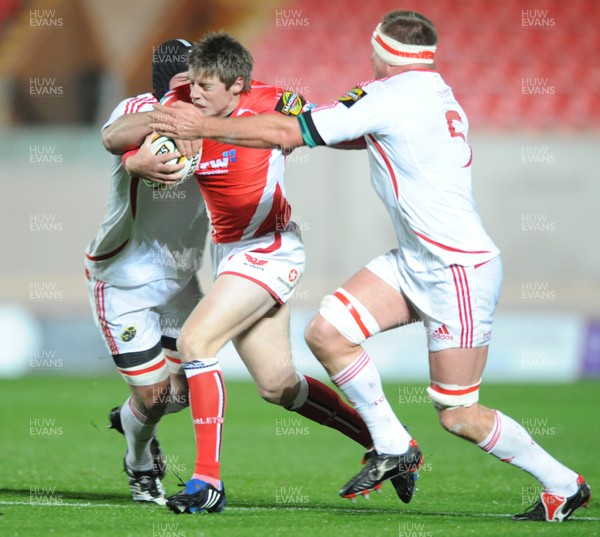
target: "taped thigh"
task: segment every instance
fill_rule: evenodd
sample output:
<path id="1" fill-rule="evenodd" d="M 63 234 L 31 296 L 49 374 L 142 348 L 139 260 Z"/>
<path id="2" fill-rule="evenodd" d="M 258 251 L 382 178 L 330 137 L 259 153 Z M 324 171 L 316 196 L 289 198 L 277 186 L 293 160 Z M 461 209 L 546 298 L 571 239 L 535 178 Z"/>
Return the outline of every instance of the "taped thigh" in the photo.
<path id="1" fill-rule="evenodd" d="M 478 402 L 480 382 L 470 386 L 462 386 L 454 384 L 445 384 L 437 382 L 432 382 L 430 386 L 426 389 L 430 398 L 438 410 L 451 409 L 462 407 L 468 407 Z"/>
<path id="2" fill-rule="evenodd" d="M 360 301 L 342 288 L 338 288 L 333 295 L 327 295 L 322 299 L 319 312 L 327 321 L 337 329 L 340 334 L 353 343 L 358 345 L 363 343 L 366 339 L 380 332 L 380 328 L 375 318 Z"/>
<path id="3" fill-rule="evenodd" d="M 160 342 L 151 349 L 144 351 L 135 352 L 113 355 L 113 359 L 119 372 L 127 383 L 134 386 L 149 386 L 163 381 L 169 377 L 169 368 Z"/>

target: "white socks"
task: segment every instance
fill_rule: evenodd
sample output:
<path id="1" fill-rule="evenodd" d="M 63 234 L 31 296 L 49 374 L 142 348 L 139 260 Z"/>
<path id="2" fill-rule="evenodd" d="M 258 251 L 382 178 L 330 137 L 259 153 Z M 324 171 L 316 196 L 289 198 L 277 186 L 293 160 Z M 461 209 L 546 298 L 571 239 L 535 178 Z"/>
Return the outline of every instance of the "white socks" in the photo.
<path id="1" fill-rule="evenodd" d="M 152 421 L 141 414 L 134 407 L 130 396 L 121 407 L 120 413 L 122 426 L 125 433 L 128 449 L 126 457 L 126 463 L 133 471 L 146 471 L 152 469 L 153 465 L 153 460 L 150 448 L 150 443 L 156 432 L 157 425 L 158 421 Z"/>
<path id="2" fill-rule="evenodd" d="M 491 433 L 478 446 L 487 452 L 502 460 L 523 469 L 541 482 L 546 492 L 564 497 L 572 496 L 577 490 L 577 474 L 563 465 L 551 456 L 535 442 L 525 428 L 509 417 L 496 410 L 494 410 L 496 418 Z"/>
<path id="3" fill-rule="evenodd" d="M 360 356 L 343 370 L 330 379 L 340 389 L 362 417 L 369 429 L 377 452 L 389 454 L 400 454 L 407 451 L 411 438 L 394 413 L 383 392 L 379 373 L 368 355 L 363 351 Z M 569 497 L 576 493 L 578 486 L 577 481 L 578 475 L 552 457 L 535 442 L 525 428 L 512 419 L 495 410 L 495 422 L 491 433 L 477 446 L 500 459 L 524 470 L 540 481 L 546 492 L 563 497 Z"/>
<path id="4" fill-rule="evenodd" d="M 394 413 L 383 392 L 380 376 L 375 366 L 367 353 L 363 351 L 359 357 L 342 371 L 331 377 L 332 382 L 342 391 L 348 400 L 355 408 L 367 425 L 377 452 L 387 454 L 402 454 L 408 450 L 411 438 Z"/>

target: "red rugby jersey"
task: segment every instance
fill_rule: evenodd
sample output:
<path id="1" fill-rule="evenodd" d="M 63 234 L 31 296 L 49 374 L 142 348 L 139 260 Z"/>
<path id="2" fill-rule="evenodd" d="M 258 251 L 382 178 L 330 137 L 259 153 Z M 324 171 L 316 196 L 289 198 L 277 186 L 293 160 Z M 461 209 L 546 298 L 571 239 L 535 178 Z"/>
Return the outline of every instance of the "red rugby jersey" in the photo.
<path id="1" fill-rule="evenodd" d="M 202 154 L 196 173 L 197 180 L 209 212 L 212 225 L 212 239 L 217 243 L 238 241 L 274 231 L 281 231 L 291 217 L 291 207 L 286 198 L 284 184 L 284 173 L 285 157 L 281 149 L 254 149 L 204 139 Z M 266 113 L 280 112 L 291 115 L 298 115 L 307 105 L 301 96 L 278 87 L 252 81 L 250 91 L 241 95 L 238 105 L 229 117 L 238 117 Z M 189 85 L 184 85 L 169 93 L 162 102 L 169 105 L 177 99 L 189 101 Z"/>

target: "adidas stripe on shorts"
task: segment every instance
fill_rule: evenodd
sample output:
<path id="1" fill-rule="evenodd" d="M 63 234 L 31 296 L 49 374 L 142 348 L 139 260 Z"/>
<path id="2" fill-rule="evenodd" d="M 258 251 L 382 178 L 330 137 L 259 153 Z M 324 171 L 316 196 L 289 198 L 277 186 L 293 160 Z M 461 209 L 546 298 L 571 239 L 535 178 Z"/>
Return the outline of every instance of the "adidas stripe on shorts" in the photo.
<path id="1" fill-rule="evenodd" d="M 469 266 L 453 265 L 425 272 L 414 272 L 408 269 L 395 249 L 374 259 L 365 267 L 387 283 L 404 294 L 423 322 L 426 330 L 429 350 L 433 352 L 451 348 L 467 348 L 487 345 L 491 338 L 493 316 L 499 296 L 502 280 L 502 264 L 499 256 L 479 265 Z"/>

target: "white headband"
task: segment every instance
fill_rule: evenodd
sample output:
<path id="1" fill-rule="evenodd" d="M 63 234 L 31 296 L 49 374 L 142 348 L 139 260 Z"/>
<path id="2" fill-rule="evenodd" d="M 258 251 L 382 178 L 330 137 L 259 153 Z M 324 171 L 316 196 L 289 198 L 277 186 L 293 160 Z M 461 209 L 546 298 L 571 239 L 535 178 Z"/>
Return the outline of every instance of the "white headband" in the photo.
<path id="1" fill-rule="evenodd" d="M 373 47 L 377 55 L 386 63 L 390 65 L 405 65 L 417 63 L 430 64 L 434 63 L 434 57 L 437 46 L 425 46 L 404 44 L 382 33 L 380 29 L 381 25 L 380 22 L 373 33 L 371 41 Z"/>

